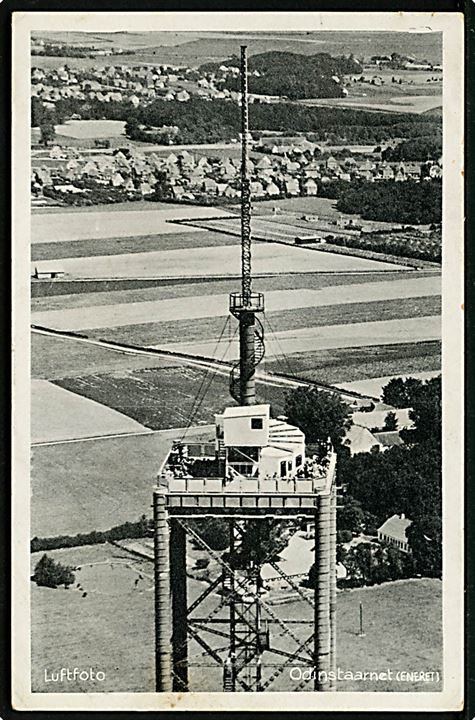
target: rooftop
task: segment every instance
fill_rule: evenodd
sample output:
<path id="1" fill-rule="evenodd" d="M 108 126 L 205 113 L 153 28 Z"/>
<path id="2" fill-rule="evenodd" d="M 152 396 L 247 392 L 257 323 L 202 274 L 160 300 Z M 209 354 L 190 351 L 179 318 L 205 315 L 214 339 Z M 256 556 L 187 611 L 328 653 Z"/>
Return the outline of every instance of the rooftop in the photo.
<path id="1" fill-rule="evenodd" d="M 378 533 L 380 533 L 402 542 L 407 542 L 406 529 L 412 524 L 412 520 L 408 519 L 403 515 L 399 515 L 395 514 L 386 520 L 378 529 Z"/>

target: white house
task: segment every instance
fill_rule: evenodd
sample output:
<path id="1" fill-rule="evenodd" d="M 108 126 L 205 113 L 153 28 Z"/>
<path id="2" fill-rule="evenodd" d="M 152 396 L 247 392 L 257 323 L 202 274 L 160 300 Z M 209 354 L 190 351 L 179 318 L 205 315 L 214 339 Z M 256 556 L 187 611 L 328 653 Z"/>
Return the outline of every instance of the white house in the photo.
<path id="1" fill-rule="evenodd" d="M 377 532 L 378 540 L 388 543 L 396 547 L 405 552 L 410 552 L 410 548 L 408 542 L 406 533 L 408 528 L 412 525 L 412 520 L 406 518 L 404 514 L 399 515 L 395 514 L 389 518 L 378 528 Z"/>

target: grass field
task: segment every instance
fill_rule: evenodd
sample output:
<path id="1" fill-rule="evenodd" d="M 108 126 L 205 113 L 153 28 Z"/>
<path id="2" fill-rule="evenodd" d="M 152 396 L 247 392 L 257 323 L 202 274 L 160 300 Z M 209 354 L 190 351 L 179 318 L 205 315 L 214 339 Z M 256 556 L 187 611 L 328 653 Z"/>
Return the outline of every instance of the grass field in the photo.
<path id="1" fill-rule="evenodd" d="M 76 585 L 69 590 L 32 587 L 32 690 L 38 692 L 85 692 L 84 684 L 44 684 L 44 668 L 55 671 L 59 667 L 89 667 L 105 672 L 103 683 L 87 687 L 88 692 L 153 692 L 154 686 L 152 563 L 135 559 L 126 552 L 111 546 L 92 546 L 49 553 L 61 562 L 78 566 Z M 337 594 L 337 663 L 342 669 L 355 671 L 442 670 L 441 602 L 441 582 L 436 580 L 411 580 Z M 209 658 L 203 658 L 202 649 L 191 640 L 189 647 L 191 689 L 197 691 L 221 690 L 221 669 L 215 667 Z M 407 683 L 353 683 L 346 681 L 337 686 L 339 691 L 438 691 L 442 686 Z M 304 619 L 312 611 L 302 600 L 273 607 L 279 617 Z M 285 671 L 272 688 L 276 690 L 295 690 L 295 683 Z M 188 592 L 190 602 L 207 586 L 189 578 Z M 358 617 L 360 600 L 364 607 L 366 637 L 358 637 Z M 204 601 L 203 613 L 215 606 L 218 599 L 213 594 Z M 271 641 L 276 645 L 283 642 L 277 630 L 271 628 Z M 265 664 L 274 660 L 264 654 L 264 673 L 271 673 Z M 223 643 L 220 638 L 210 641 L 213 647 Z M 31 559 L 33 567 L 39 558 L 38 554 Z"/>
<path id="2" fill-rule="evenodd" d="M 113 137 L 125 135 L 125 121 L 119 120 L 70 120 L 63 124 L 55 126 L 56 135 L 74 138 L 83 138 L 92 139 L 108 137 Z"/>
<path id="3" fill-rule="evenodd" d="M 349 97 L 334 99 L 312 99 L 299 101 L 308 106 L 350 108 L 383 112 L 406 113 L 413 113 L 418 114 L 426 112 L 442 106 L 442 96 L 440 88 L 436 94 L 418 95 L 408 95 L 404 96 L 396 95 L 387 97 L 385 100 L 377 96 L 363 98 L 361 97 Z"/>

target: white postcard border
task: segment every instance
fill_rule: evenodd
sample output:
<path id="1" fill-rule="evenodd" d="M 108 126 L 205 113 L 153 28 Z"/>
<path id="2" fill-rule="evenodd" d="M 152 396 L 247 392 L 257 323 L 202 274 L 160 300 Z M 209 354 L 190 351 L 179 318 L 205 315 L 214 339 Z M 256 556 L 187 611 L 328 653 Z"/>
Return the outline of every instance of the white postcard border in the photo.
<path id="1" fill-rule="evenodd" d="M 376 13 L 240 12 L 138 12 L 132 13 L 18 12 L 13 15 L 13 157 L 12 168 L 13 224 L 13 357 L 12 536 L 12 703 L 16 710 L 275 710 L 448 710 L 461 709 L 463 700 L 463 501 L 464 461 L 463 438 L 463 300 L 463 15 L 459 13 L 426 13 L 380 12 Z M 30 428 L 30 344 L 29 340 L 30 310 L 30 241 L 30 31 L 40 31 L 189 30 L 270 31 L 335 30 L 443 31 L 444 82 L 443 91 L 444 152 L 442 325 L 443 421 L 443 534 L 444 691 L 440 692 L 349 693 L 166 693 L 32 693 L 30 685 L 30 488 L 29 484 Z"/>

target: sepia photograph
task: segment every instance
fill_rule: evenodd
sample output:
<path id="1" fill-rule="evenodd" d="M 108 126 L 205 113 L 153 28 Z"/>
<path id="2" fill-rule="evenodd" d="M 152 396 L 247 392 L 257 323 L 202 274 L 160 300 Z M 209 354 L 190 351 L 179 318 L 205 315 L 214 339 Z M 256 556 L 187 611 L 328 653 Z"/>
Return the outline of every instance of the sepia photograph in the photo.
<path id="1" fill-rule="evenodd" d="M 14 587 L 13 696 L 16 709 L 271 709 L 279 696 L 282 709 L 458 709 L 463 701 L 463 16 L 449 13 L 26 13 L 14 13 L 13 59 L 14 315 Z"/>

